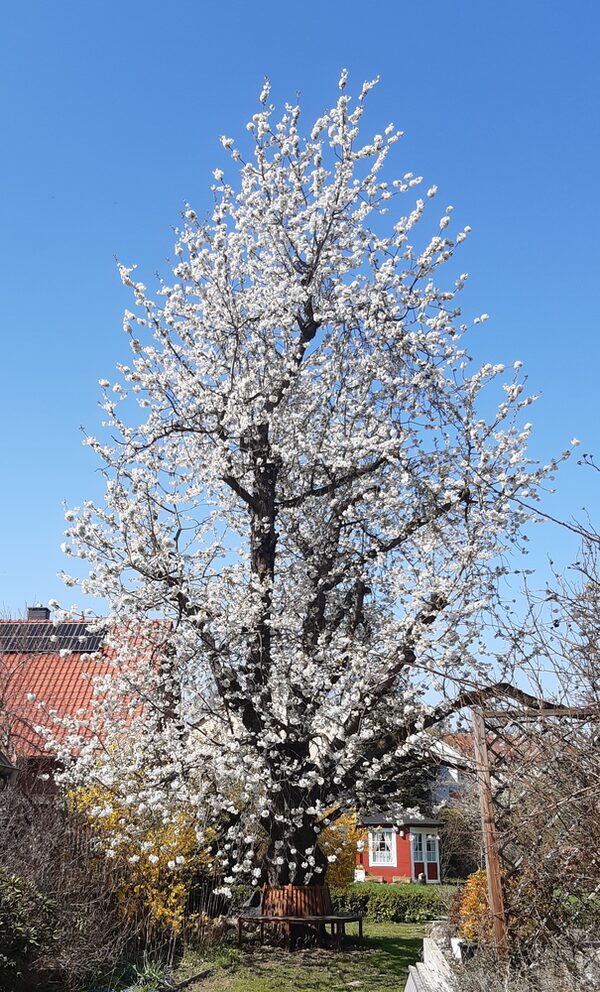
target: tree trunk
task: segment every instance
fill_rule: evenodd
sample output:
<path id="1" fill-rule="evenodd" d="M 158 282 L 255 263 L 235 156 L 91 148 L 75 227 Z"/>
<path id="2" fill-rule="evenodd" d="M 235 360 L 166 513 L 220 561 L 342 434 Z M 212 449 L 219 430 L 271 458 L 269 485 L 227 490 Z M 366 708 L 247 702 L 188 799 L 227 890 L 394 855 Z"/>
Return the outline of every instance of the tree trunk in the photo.
<path id="1" fill-rule="evenodd" d="M 281 829 L 277 821 L 273 821 L 268 846 L 263 865 L 263 881 L 272 886 L 280 886 L 292 884 L 296 886 L 317 886 L 325 884 L 325 878 L 327 859 L 317 844 L 319 833 L 315 820 L 305 816 L 302 825 L 289 833 Z"/>

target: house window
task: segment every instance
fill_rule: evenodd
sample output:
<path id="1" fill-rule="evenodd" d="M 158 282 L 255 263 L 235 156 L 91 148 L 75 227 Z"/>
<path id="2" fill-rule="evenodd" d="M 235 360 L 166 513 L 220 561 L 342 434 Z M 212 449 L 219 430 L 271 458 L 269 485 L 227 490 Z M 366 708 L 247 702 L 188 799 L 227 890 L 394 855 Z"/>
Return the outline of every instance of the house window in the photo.
<path id="1" fill-rule="evenodd" d="M 412 833 L 413 857 L 413 862 L 424 862 L 423 851 L 423 835 L 420 833 Z"/>
<path id="2" fill-rule="evenodd" d="M 396 866 L 396 855 L 395 834 L 392 829 L 384 829 L 376 831 L 372 831 L 369 838 L 370 842 L 369 860 L 371 866 Z"/>
<path id="3" fill-rule="evenodd" d="M 437 846 L 437 837 L 428 834 L 426 842 L 426 858 L 427 862 L 437 864 L 438 859 Z"/>

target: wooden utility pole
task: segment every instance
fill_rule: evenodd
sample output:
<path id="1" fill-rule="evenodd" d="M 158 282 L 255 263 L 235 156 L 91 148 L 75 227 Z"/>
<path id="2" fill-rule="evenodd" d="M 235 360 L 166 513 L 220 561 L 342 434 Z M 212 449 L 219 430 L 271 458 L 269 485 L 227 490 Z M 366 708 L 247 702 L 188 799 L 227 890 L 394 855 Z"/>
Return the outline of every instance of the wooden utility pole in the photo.
<path id="1" fill-rule="evenodd" d="M 489 760 L 484 719 L 481 709 L 473 709 L 472 714 L 474 753 L 479 792 L 487 875 L 489 905 L 493 920 L 494 937 L 498 955 L 501 960 L 506 960 L 508 952 L 507 931 L 495 821 Z"/>

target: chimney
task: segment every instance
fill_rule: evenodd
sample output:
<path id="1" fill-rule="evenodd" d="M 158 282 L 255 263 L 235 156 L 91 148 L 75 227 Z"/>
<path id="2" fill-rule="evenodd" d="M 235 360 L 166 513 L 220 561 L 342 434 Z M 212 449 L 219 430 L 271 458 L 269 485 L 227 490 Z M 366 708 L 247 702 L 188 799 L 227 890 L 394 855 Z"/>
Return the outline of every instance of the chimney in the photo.
<path id="1" fill-rule="evenodd" d="M 50 621 L 50 609 L 39 604 L 28 608 L 27 613 L 27 620 Z"/>

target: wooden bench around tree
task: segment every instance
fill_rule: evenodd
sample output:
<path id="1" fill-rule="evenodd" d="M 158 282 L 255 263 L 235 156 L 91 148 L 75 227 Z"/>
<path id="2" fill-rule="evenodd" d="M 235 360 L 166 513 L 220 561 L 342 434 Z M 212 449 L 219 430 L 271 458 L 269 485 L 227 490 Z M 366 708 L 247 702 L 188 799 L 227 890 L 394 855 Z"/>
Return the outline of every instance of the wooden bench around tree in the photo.
<path id="1" fill-rule="evenodd" d="M 244 923 L 254 923 L 259 925 L 261 945 L 264 941 L 265 926 L 279 927 L 283 930 L 285 945 L 292 950 L 297 938 L 306 934 L 307 930 L 314 930 L 319 946 L 324 942 L 327 926 L 331 926 L 331 935 L 335 949 L 340 949 L 346 933 L 346 924 L 357 922 L 359 940 L 363 940 L 362 914 L 342 914 L 334 913 L 328 886 L 300 886 L 289 885 L 278 887 L 264 886 L 259 913 L 240 914 L 237 921 L 238 933 L 238 946 L 241 946 Z"/>

